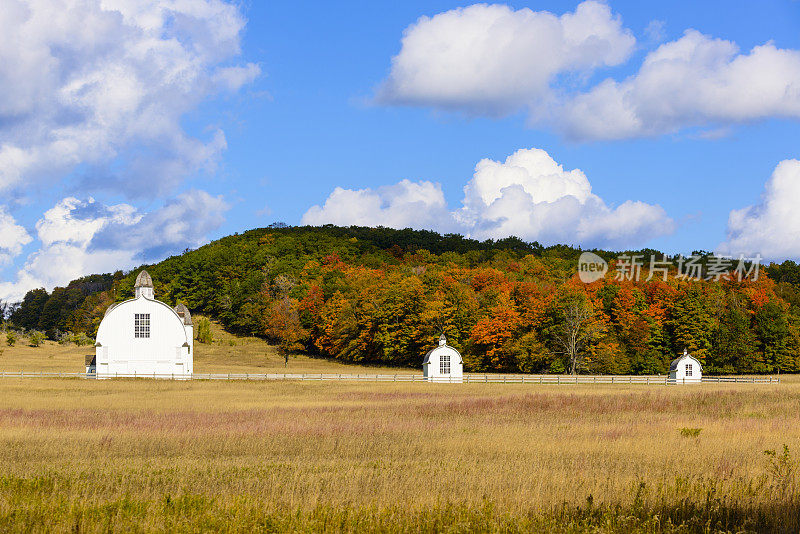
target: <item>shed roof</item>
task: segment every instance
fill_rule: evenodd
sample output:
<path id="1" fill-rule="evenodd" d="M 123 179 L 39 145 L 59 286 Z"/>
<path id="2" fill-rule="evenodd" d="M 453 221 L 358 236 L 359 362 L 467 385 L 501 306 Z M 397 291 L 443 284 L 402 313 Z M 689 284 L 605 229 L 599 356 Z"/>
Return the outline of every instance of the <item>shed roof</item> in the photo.
<path id="1" fill-rule="evenodd" d="M 427 352 L 425 356 L 423 361 L 423 365 L 428 364 L 430 360 L 430 356 L 435 352 L 444 349 L 450 349 L 456 352 L 459 357 L 459 363 L 463 363 L 463 359 L 459 351 L 453 347 L 444 343 L 443 345 L 439 345 L 433 349 Z"/>
<path id="2" fill-rule="evenodd" d="M 699 366 L 701 372 L 702 370 L 702 364 L 695 358 L 690 354 L 686 352 L 673 360 L 670 365 L 670 371 L 676 371 L 681 361 L 686 359 L 690 359 Z"/>

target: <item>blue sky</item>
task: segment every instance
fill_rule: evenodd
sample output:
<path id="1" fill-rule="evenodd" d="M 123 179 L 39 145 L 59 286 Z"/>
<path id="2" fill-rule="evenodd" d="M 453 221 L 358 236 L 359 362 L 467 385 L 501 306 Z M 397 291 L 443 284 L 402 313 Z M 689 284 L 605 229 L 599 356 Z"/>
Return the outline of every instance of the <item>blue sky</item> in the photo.
<path id="1" fill-rule="evenodd" d="M 619 248 L 649 246 L 676 253 L 701 249 L 774 258 L 800 258 L 800 220 L 790 209 L 800 187 L 800 146 L 800 2 L 585 2 L 514 2 L 489 6 L 452 2 L 257 2 L 231 4 L 218 0 L 200 0 L 191 7 L 160 9 L 159 2 L 83 3 L 63 12 L 51 6 L 14 0 L 7 22 L 19 34 L 0 48 L 0 177 L 0 298 L 15 299 L 32 287 L 60 285 L 81 274 L 131 268 L 221 236 L 275 222 L 359 224 L 426 227 L 484 238 L 513 234 L 543 242 Z"/>

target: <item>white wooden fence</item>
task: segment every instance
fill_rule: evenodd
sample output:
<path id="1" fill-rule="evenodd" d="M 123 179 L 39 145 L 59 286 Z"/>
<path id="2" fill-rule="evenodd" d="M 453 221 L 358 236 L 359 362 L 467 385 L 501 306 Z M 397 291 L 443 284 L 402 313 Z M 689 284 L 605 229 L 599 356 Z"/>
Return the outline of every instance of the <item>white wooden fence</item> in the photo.
<path id="1" fill-rule="evenodd" d="M 371 382 L 426 382 L 426 377 L 418 374 L 347 374 L 325 373 L 268 373 L 264 374 L 246 373 L 196 373 L 192 375 L 164 374 L 135 374 L 116 374 L 107 378 L 141 378 L 183 380 L 284 380 L 307 381 L 348 381 Z M 667 385 L 682 383 L 663 375 L 638 376 L 632 375 L 513 375 L 491 374 L 465 374 L 462 380 L 452 380 L 452 382 L 467 383 L 543 384 L 559 385 L 592 384 L 610 384 Z M 95 374 L 91 373 L 0 371 L 0 378 L 96 378 Z M 727 376 L 703 376 L 702 383 L 780 383 L 779 377 Z M 448 379 L 436 378 L 435 383 L 447 383 Z"/>

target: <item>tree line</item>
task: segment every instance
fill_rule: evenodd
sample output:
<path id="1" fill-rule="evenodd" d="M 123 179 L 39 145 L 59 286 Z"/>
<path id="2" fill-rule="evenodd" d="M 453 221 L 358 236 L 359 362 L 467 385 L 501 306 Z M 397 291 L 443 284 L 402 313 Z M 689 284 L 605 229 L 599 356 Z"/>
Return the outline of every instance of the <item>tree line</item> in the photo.
<path id="1" fill-rule="evenodd" d="M 613 264 L 605 278 L 586 285 L 576 277 L 580 249 L 562 245 L 547 247 L 513 238 L 496 241 L 476 241 L 454 234 L 440 235 L 435 232 L 356 227 L 289 227 L 278 225 L 224 238 L 146 267 L 154 280 L 157 297 L 172 305 L 183 301 L 191 310 L 217 319 L 231 332 L 268 338 L 287 353 L 301 351 L 349 362 L 418 367 L 440 333 L 463 354 L 467 371 L 498 372 L 652 374 L 665 373 L 671 360 L 685 349 L 696 355 L 708 373 L 753 373 L 800 372 L 800 268 L 792 261 L 764 268 L 758 280 L 684 280 L 675 278 L 646 280 L 646 267 L 640 280 L 615 279 L 613 265 L 618 252 L 594 251 Z M 108 304 L 132 297 L 137 270 L 89 276 L 49 292 L 37 288 L 9 310 L 9 322 L 18 328 L 43 330 L 49 337 L 65 331 L 94 335 Z M 634 251 L 648 257 L 657 250 Z"/>

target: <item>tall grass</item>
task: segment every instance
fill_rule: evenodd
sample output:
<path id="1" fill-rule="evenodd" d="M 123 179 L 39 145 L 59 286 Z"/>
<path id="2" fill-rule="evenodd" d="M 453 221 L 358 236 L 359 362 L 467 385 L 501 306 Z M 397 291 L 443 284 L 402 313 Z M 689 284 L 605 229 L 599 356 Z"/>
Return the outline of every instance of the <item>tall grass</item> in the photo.
<path id="1" fill-rule="evenodd" d="M 796 452 L 800 452 L 800 384 L 674 387 L 670 388 L 502 385 L 168 382 L 164 381 L 4 380 L 0 386 L 0 531 L 275 531 L 586 531 L 799 531 L 800 515 Z M 682 429 L 703 429 L 687 437 Z"/>

